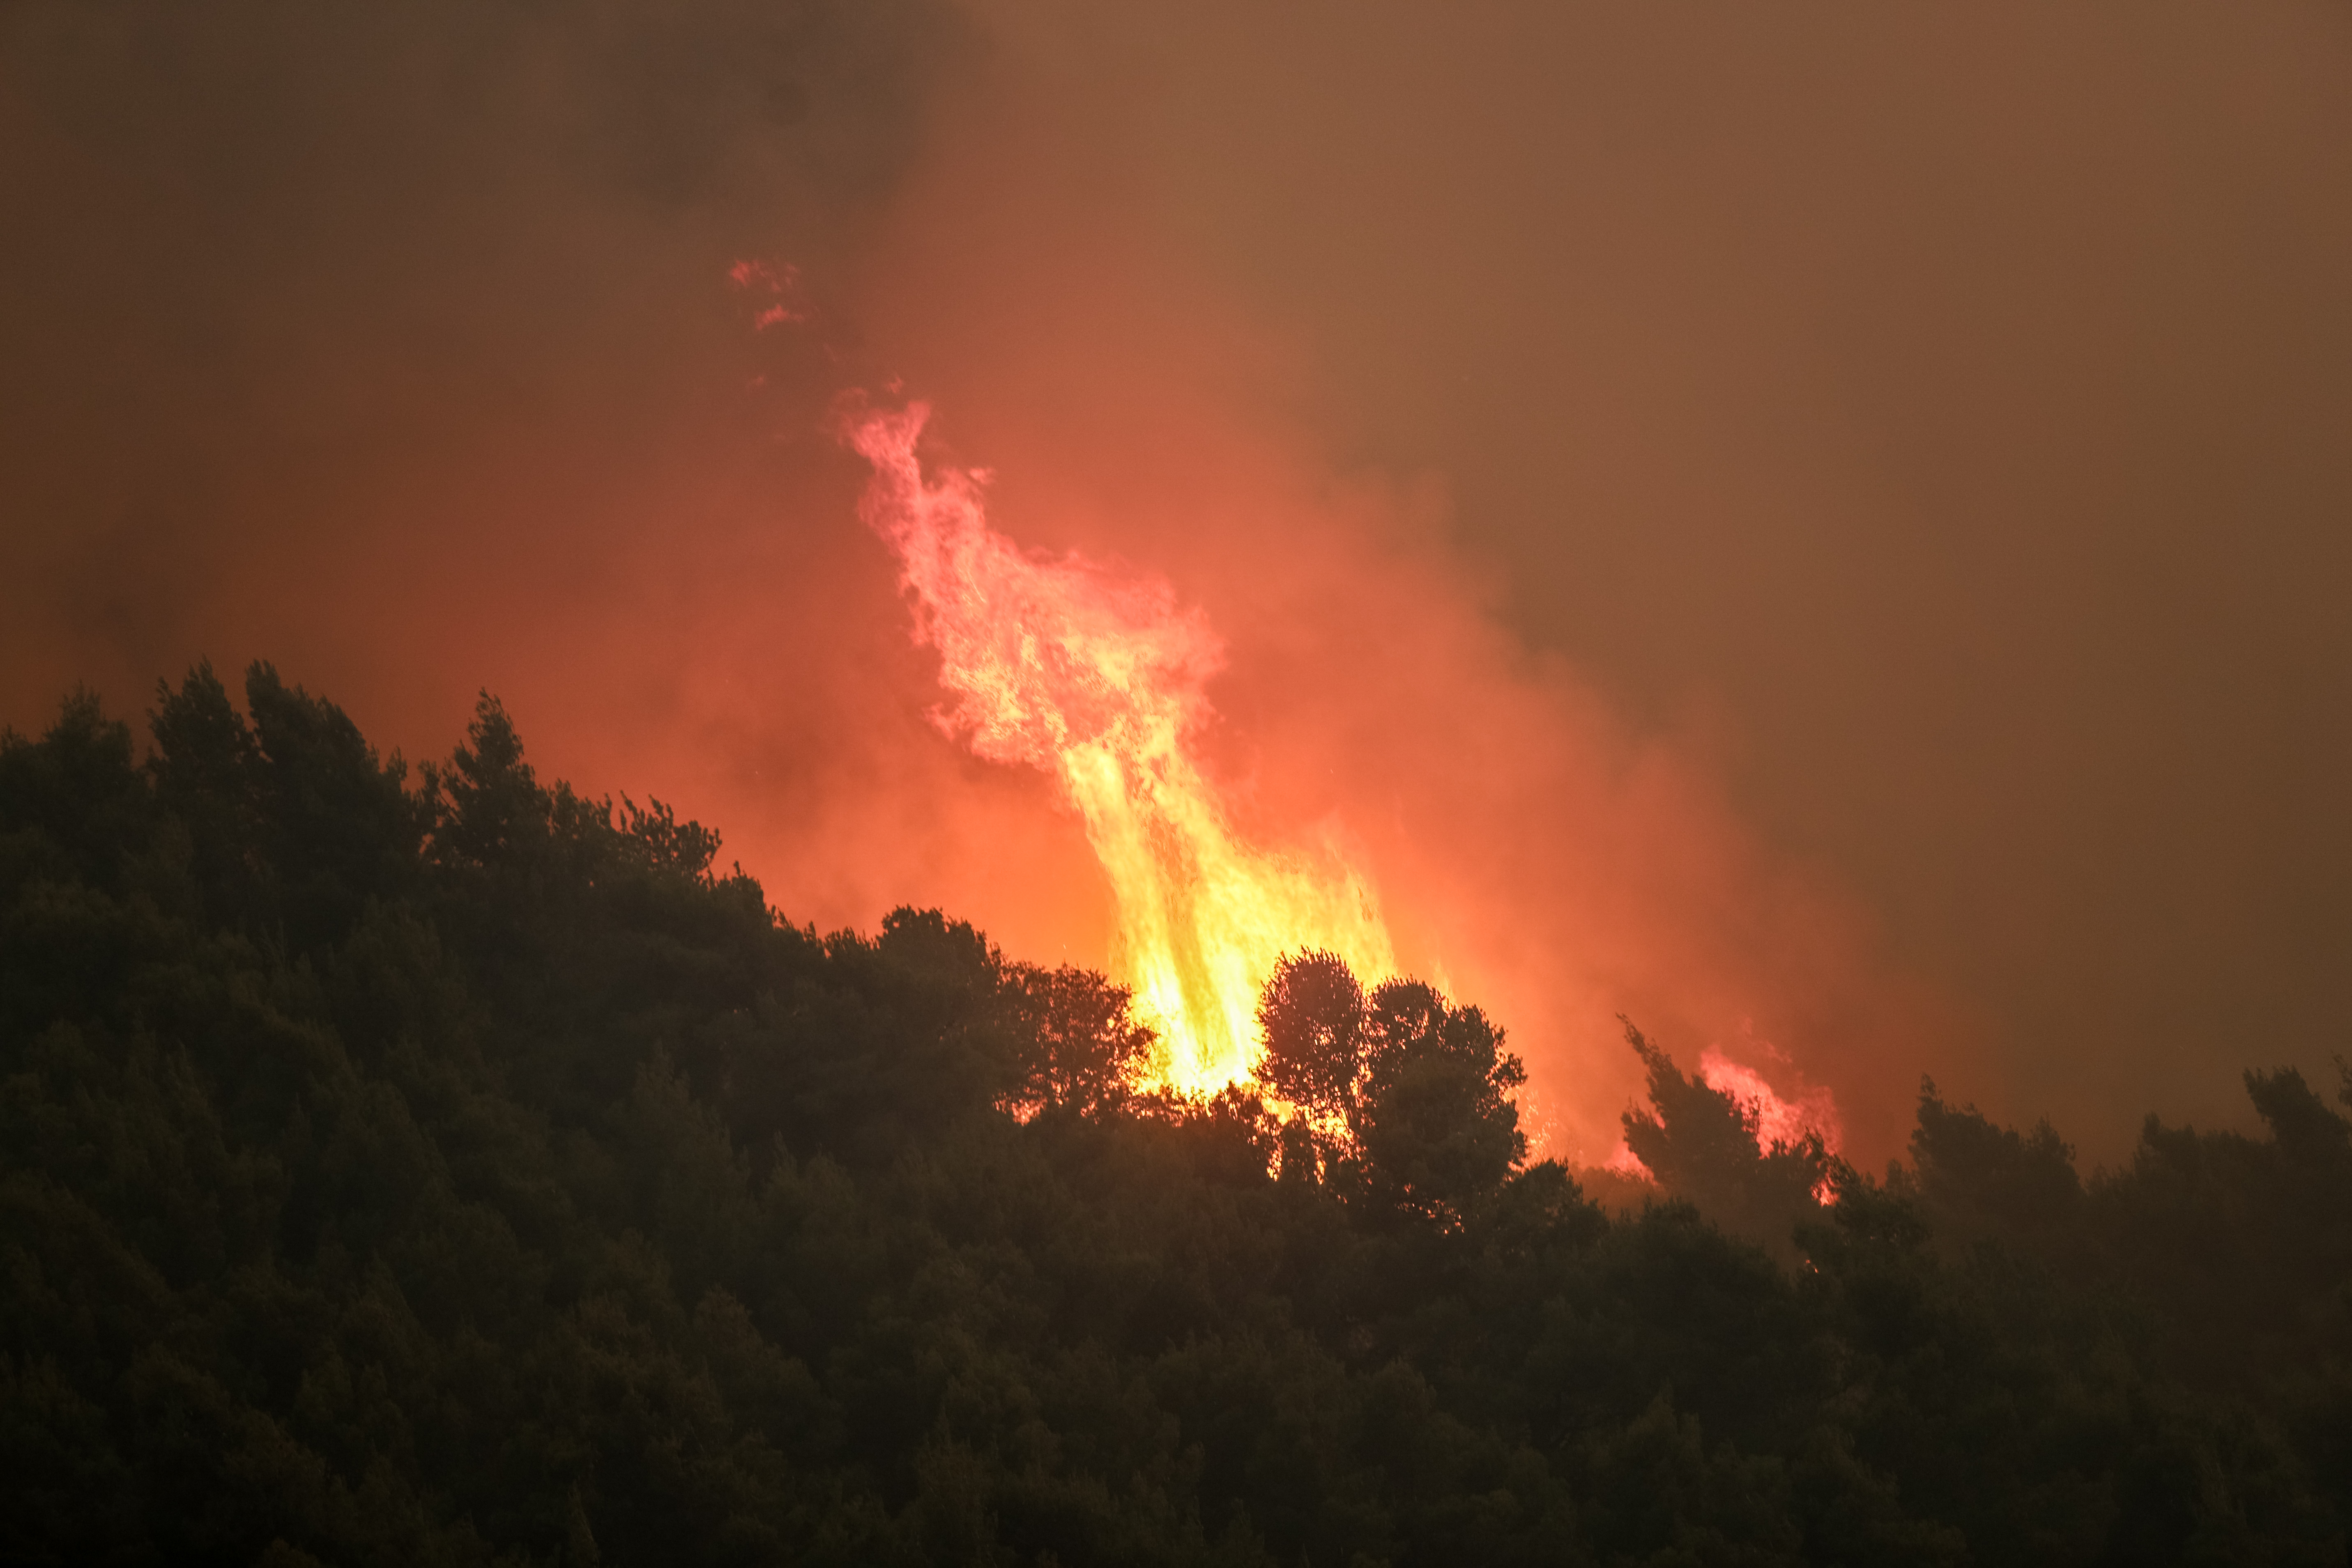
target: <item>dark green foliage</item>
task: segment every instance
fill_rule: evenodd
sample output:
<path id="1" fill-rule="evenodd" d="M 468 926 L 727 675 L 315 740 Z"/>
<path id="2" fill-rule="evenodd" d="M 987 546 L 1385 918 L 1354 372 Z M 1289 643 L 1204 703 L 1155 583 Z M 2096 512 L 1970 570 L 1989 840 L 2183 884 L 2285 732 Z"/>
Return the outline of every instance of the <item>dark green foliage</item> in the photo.
<path id="1" fill-rule="evenodd" d="M 1753 1112 L 1684 1077 L 1644 1040 L 1653 1101 L 1627 1128 L 1666 1191 L 1612 1218 L 1554 1163 L 1525 1164 L 1500 1030 L 1411 981 L 1364 990 L 1328 954 L 1287 963 L 1261 1011 L 1276 1108 L 1241 1089 L 1196 1105 L 1133 1089 L 1150 1036 L 1100 975 L 1016 964 L 938 911 L 896 910 L 874 938 L 795 930 L 667 807 L 592 802 L 535 778 L 506 715 L 487 698 L 451 762 L 410 774 L 375 756 L 341 712 L 257 667 L 239 709 L 207 668 L 159 695 L 151 756 L 82 696 L 43 739 L 0 741 L 0 1562 L 32 1563 L 2342 1563 L 2352 1435 L 2352 1126 L 2292 1072 L 2249 1076 L 2265 1139 L 2150 1127 L 2131 1169 L 2083 1183 L 2053 1131 L 2020 1135 L 1924 1094 L 1912 1170 L 1869 1181 L 1809 1144 L 1757 1150 Z"/>

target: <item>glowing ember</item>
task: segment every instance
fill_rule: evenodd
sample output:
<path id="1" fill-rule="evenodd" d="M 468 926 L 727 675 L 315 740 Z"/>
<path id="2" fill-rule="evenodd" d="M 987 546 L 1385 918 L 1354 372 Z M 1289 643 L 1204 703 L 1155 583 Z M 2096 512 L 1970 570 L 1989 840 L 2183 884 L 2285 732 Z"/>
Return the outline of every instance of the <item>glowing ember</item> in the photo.
<path id="1" fill-rule="evenodd" d="M 1710 1046 L 1701 1054 L 1700 1076 L 1708 1086 L 1752 1109 L 1757 1117 L 1756 1138 L 1760 1152 L 1769 1153 L 1774 1142 L 1794 1144 L 1809 1132 L 1819 1133 L 1828 1152 L 1838 1153 L 1842 1140 L 1842 1125 L 1831 1090 L 1820 1085 L 1805 1090 L 1792 1100 L 1783 1098 L 1758 1073 L 1726 1058 L 1718 1048 Z"/>
<path id="2" fill-rule="evenodd" d="M 1183 1091 L 1206 1091 L 1250 1076 L 1257 994 L 1280 954 L 1310 947 L 1335 951 L 1366 977 L 1393 973 L 1393 952 L 1370 886 L 1335 852 L 1317 862 L 1242 842 L 1191 750 L 1190 740 L 1211 710 L 1203 688 L 1223 659 L 1220 641 L 1198 610 L 1179 605 L 1164 581 L 1115 575 L 1075 555 L 1056 560 L 1024 550 L 989 526 L 982 500 L 986 473 L 948 468 L 927 479 L 914 450 L 929 409 L 919 402 L 898 412 L 863 412 L 851 422 L 849 442 L 875 468 L 859 513 L 895 549 L 915 602 L 918 637 L 939 651 L 952 705 L 942 720 L 982 757 L 1050 772 L 1079 815 L 1112 890 L 1118 921 L 1111 961 L 1115 978 L 1132 988 L 1161 1033 L 1159 1080 Z"/>

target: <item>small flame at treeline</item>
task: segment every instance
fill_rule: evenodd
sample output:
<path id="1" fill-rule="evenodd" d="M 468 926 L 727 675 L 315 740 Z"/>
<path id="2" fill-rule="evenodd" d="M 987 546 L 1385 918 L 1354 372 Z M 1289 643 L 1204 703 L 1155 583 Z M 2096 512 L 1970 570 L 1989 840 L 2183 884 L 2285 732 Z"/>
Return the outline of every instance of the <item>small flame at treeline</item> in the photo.
<path id="1" fill-rule="evenodd" d="M 1839 1154 L 1843 1145 L 1843 1122 L 1831 1090 L 1826 1086 L 1811 1086 L 1788 1098 L 1780 1094 L 1757 1071 L 1728 1058 L 1717 1046 L 1708 1046 L 1701 1054 L 1697 1076 L 1707 1087 L 1729 1097 L 1755 1118 L 1754 1137 L 1759 1152 L 1769 1153 L 1776 1144 L 1797 1145 L 1808 1133 L 1819 1136 L 1826 1152 Z M 1647 1176 L 1646 1167 L 1622 1142 L 1605 1163 L 1607 1168 L 1624 1173 Z M 1777 1058 L 1780 1054 L 1767 1043 L 1758 1042 L 1764 1051 Z M 1818 1194 L 1825 1201 L 1831 1189 L 1826 1182 Z"/>
<path id="2" fill-rule="evenodd" d="M 1310 854 L 1247 842 L 1192 747 L 1211 710 L 1205 685 L 1223 665 L 1223 646 L 1203 616 L 1157 577 L 1118 574 L 1074 553 L 1056 558 L 1020 547 L 988 521 L 985 470 L 942 467 L 927 473 L 917 449 L 931 409 L 919 400 L 895 410 L 845 403 L 845 438 L 873 468 L 859 515 L 895 551 L 915 608 L 917 637 L 938 652 L 950 700 L 939 718 L 980 757 L 1046 771 L 1080 817 L 1109 885 L 1116 916 L 1110 969 L 1160 1034 L 1154 1086 L 1202 1094 L 1253 1078 L 1257 997 L 1280 957 L 1309 948 L 1333 951 L 1367 980 L 1396 973 L 1396 956 L 1370 879 L 1334 844 Z M 1710 1047 L 1700 1061 L 1701 1077 L 1756 1110 L 1759 1148 L 1815 1130 L 1835 1150 L 1840 1121 L 1826 1088 L 1785 1100 L 1758 1074 Z"/>
<path id="3" fill-rule="evenodd" d="M 1710 1046 L 1701 1055 L 1698 1076 L 1711 1088 L 1753 1110 L 1757 1119 L 1756 1137 L 1760 1150 L 1769 1151 L 1775 1142 L 1796 1143 L 1808 1132 L 1818 1133 L 1830 1152 L 1838 1152 L 1842 1141 L 1841 1121 L 1831 1091 L 1826 1087 L 1813 1086 L 1791 1099 L 1780 1096 L 1756 1070 L 1728 1059 L 1717 1047 Z"/>

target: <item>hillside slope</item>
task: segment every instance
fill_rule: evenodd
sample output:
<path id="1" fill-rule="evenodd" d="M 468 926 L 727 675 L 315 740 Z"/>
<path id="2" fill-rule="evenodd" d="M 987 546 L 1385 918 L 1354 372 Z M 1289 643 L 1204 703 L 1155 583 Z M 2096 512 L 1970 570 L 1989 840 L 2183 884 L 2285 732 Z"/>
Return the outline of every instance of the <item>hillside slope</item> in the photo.
<path id="1" fill-rule="evenodd" d="M 44 738 L 0 743 L 0 1562 L 37 1563 L 2008 1563 L 2344 1562 L 2352 1488 L 2352 1128 L 2293 1073 L 2249 1076 L 2266 1140 L 2150 1126 L 2132 1168 L 2084 1182 L 2053 1131 L 2011 1132 L 1924 1091 L 1912 1164 L 1873 1180 L 1806 1146 L 1759 1155 L 1740 1111 L 1648 1045 L 1653 1103 L 1628 1128 L 1667 1191 L 1604 1209 L 1559 1166 L 1518 1160 L 1502 1043 L 1475 1013 L 1417 990 L 1413 1048 L 1328 1089 L 1325 1115 L 1287 1125 L 1249 1096 L 1184 1105 L 1124 1088 L 1148 1037 L 1100 976 L 1020 965 L 939 912 L 896 911 L 874 938 L 795 930 L 697 824 L 542 785 L 493 701 L 449 763 L 410 774 L 377 757 L 344 715 L 257 666 L 238 708 L 207 668 L 158 696 L 150 750 L 80 697 Z"/>

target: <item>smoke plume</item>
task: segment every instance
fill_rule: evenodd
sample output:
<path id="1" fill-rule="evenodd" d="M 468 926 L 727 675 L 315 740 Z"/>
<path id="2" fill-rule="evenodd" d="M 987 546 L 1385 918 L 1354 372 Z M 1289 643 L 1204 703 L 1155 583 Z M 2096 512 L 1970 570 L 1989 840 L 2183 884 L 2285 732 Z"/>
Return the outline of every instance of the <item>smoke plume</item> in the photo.
<path id="1" fill-rule="evenodd" d="M 1022 545 L 1162 579 L 1223 646 L 1197 736 L 1201 768 L 1249 843 L 1339 847 L 1375 888 L 1399 961 L 1506 1024 L 1553 1152 L 1600 1162 L 1639 1079 L 1615 1015 L 1801 1107 L 1831 1090 L 1852 1153 L 1890 1152 L 1921 1070 L 2013 1121 L 2051 1110 L 2103 1150 L 2145 1110 L 2221 1102 L 2244 1059 L 2317 1059 L 2345 1026 L 2343 626 L 2347 237 L 2315 216 L 2347 178 L 2340 16 L 1962 8 L 1868 17 L 1826 4 L 1695 32 L 1661 15 L 1497 7 L 1444 20 L 1411 9 L 753 4 L 273 7 L 25 0 L 0 12 L 0 716 L 26 729 L 76 679 L 135 711 L 156 675 L 265 656 L 416 756 L 446 751 L 480 685 L 502 696 L 543 768 L 593 791 L 651 792 L 713 825 L 792 920 L 868 927 L 894 903 L 943 904 L 1025 958 L 1104 963 L 1116 910 L 1087 831 L 1048 775 L 975 754 L 937 726 L 939 654 L 915 641 L 891 555 L 856 520 L 864 468 L 824 427 L 842 389 L 891 384 L 935 405 L 933 460 L 992 469 L 992 521 Z"/>

